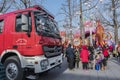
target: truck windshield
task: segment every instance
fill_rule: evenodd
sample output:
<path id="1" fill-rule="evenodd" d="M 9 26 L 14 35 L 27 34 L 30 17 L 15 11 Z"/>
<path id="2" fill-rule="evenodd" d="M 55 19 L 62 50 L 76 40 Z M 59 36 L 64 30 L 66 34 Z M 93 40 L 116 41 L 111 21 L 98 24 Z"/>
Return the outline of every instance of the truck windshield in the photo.
<path id="1" fill-rule="evenodd" d="M 56 37 L 60 37 L 59 32 L 57 25 L 58 24 L 54 21 L 55 20 L 51 18 L 46 14 L 42 14 L 37 12 L 36 14 L 35 12 L 35 22 L 36 30 L 38 33 L 42 33 L 42 34 L 46 33 L 47 34 L 43 36 L 51 36 Z"/>

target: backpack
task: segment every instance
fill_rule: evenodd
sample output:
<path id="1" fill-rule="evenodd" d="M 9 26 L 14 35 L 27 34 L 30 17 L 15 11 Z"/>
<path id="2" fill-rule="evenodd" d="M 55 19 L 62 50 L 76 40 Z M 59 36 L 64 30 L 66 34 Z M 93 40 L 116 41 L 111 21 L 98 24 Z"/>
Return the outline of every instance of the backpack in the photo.
<path id="1" fill-rule="evenodd" d="M 95 66 L 95 70 L 99 70 L 100 68 L 100 64 L 96 63 Z"/>

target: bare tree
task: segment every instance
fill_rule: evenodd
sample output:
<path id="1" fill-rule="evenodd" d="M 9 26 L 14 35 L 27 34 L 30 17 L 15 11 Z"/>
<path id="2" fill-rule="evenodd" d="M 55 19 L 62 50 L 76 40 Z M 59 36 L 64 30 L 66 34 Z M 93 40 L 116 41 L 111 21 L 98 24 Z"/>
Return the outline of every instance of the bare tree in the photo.
<path id="1" fill-rule="evenodd" d="M 101 19 L 102 23 L 109 27 L 110 27 L 110 26 L 114 28 L 114 38 L 116 43 L 118 43 L 118 29 L 120 26 L 120 12 L 119 14 L 120 6 L 120 0 L 108 0 L 104 2 L 103 5 L 103 10 L 100 10 L 103 12 L 100 12 L 100 13 L 102 17 L 102 19 L 101 17 L 102 21 Z M 104 9 L 104 13 L 103 11 Z"/>
<path id="2" fill-rule="evenodd" d="M 75 11 L 77 2 L 76 4 L 76 1 L 78 0 L 66 0 L 64 4 L 62 4 L 61 11 L 60 15 L 61 14 L 63 14 L 65 17 L 66 24 L 64 21 L 65 24 L 63 25 L 68 25 L 69 23 L 69 26 L 65 26 L 65 27 L 69 27 L 70 31 L 69 38 L 72 44 L 72 30 L 73 24 L 73 20 L 75 16 Z"/>
<path id="3" fill-rule="evenodd" d="M 14 4 L 13 8 L 17 9 L 21 9 L 30 7 L 34 5 L 41 5 L 43 3 L 43 0 L 13 0 L 13 6 Z M 46 0 L 44 0 L 45 3 Z"/>
<path id="4" fill-rule="evenodd" d="M 44 0 L 0 0 L 0 13 L 4 13 L 8 11 L 19 9 L 22 9 L 30 7 L 34 5 L 41 5 L 47 0 L 42 1 Z"/>
<path id="5" fill-rule="evenodd" d="M 89 12 L 93 11 L 93 8 L 94 10 L 99 3 L 99 0 L 79 0 L 80 5 L 79 6 L 80 11 L 79 9 L 79 11 L 80 15 L 79 13 L 80 21 L 80 32 L 82 33 L 79 33 L 83 36 L 81 36 L 83 41 L 83 45 L 85 42 L 84 43 L 85 39 L 84 41 L 85 36 L 85 30 L 83 24 L 83 16 L 88 16 L 90 19 L 91 15 L 90 17 L 91 13 Z M 87 13 L 88 12 L 90 13 Z M 91 34 L 91 36 L 92 36 L 92 35 Z M 91 42 L 92 42 L 92 41 L 91 40 Z"/>
<path id="6" fill-rule="evenodd" d="M 8 11 L 12 5 L 12 0 L 0 0 L 0 13 L 4 13 Z"/>
<path id="7" fill-rule="evenodd" d="M 83 41 L 84 41 L 85 35 L 83 24 L 83 16 L 89 15 L 91 15 L 86 13 L 86 12 L 91 10 L 94 9 L 99 2 L 99 0 L 66 0 L 66 4 L 63 4 L 62 9 L 63 13 L 61 13 L 65 15 L 65 17 L 68 17 L 69 24 L 70 30 L 72 28 L 74 19 L 79 13 L 79 20 L 81 21 L 76 20 L 77 24 L 79 23 L 80 25 L 80 34 L 83 36 L 81 36 Z M 70 33 L 72 33 L 71 31 Z"/>

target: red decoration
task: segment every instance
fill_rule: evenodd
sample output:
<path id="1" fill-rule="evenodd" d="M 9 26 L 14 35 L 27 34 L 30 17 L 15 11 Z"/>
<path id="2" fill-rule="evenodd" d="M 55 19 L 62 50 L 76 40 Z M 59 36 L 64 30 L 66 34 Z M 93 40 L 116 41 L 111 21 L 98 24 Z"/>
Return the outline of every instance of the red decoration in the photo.
<path id="1" fill-rule="evenodd" d="M 66 34 L 66 32 L 64 31 L 60 31 L 60 35 L 62 36 L 65 36 Z"/>

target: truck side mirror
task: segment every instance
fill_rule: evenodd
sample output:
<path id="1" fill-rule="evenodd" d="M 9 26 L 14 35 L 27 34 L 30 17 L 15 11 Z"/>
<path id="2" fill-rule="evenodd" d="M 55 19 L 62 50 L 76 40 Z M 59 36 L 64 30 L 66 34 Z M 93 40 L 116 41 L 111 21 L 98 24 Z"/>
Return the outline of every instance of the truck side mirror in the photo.
<path id="1" fill-rule="evenodd" d="M 31 28 L 29 24 L 29 15 L 27 14 L 22 14 L 22 30 L 27 32 L 28 37 L 30 37 L 30 34 Z"/>
<path id="2" fill-rule="evenodd" d="M 28 20 L 29 22 L 28 17 L 28 15 L 24 14 L 22 14 L 22 30 L 24 31 L 28 31 L 29 30 L 28 25 Z"/>

